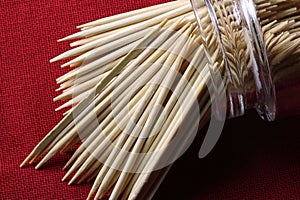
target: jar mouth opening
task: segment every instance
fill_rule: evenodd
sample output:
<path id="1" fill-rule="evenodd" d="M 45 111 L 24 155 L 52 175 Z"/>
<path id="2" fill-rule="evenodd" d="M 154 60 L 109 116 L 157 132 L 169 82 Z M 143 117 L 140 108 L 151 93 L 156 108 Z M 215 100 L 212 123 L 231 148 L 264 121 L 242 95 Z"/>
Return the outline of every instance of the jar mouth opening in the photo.
<path id="1" fill-rule="evenodd" d="M 275 88 L 273 83 L 266 49 L 263 38 L 259 21 L 257 15 L 255 4 L 252 0 L 232 0 L 233 8 L 232 12 L 243 30 L 245 40 L 248 46 L 252 67 L 253 76 L 256 88 L 256 98 L 257 104 L 256 108 L 260 116 L 264 119 L 270 121 L 275 120 L 276 110 L 276 103 Z M 203 31 L 205 28 L 201 21 L 201 18 L 198 12 L 199 6 L 205 6 L 207 10 L 213 29 L 218 41 L 220 50 L 221 50 L 226 71 L 227 71 L 229 82 L 234 82 L 230 68 L 228 65 L 228 58 L 225 51 L 219 26 L 217 15 L 214 8 L 214 2 L 218 2 L 218 0 L 191 0 L 191 2 L 200 31 L 201 37 L 204 37 Z M 206 53 L 209 61 L 210 54 Z"/>

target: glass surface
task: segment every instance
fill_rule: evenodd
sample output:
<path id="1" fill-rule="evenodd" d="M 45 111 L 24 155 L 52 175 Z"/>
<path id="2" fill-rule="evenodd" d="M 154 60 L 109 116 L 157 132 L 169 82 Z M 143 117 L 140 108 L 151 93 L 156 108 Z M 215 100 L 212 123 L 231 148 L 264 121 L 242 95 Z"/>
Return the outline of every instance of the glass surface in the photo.
<path id="1" fill-rule="evenodd" d="M 228 117 L 234 117 L 243 115 L 246 109 L 255 107 L 262 118 L 272 122 L 275 119 L 276 107 L 275 89 L 273 84 L 267 55 L 261 31 L 260 25 L 258 21 L 254 2 L 251 0 L 228 0 L 224 1 L 218 0 L 191 0 L 192 4 L 206 52 L 212 71 L 217 71 L 221 73 L 225 82 L 227 87 L 228 106 Z"/>

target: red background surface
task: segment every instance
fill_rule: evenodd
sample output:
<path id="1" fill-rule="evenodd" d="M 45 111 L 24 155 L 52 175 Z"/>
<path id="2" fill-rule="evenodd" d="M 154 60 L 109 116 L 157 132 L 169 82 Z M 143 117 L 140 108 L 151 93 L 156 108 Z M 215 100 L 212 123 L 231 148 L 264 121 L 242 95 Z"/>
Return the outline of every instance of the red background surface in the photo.
<path id="1" fill-rule="evenodd" d="M 26 0 L 19 1 L 15 0 L 6 1 L 0 0 L 0 41 L 1 47 L 0 62 L 1 92 L 0 155 L 0 199 L 85 199 L 92 185 L 88 184 L 77 186 L 69 186 L 59 180 L 65 175 L 61 168 L 70 156 L 66 154 L 58 155 L 47 163 L 42 170 L 37 171 L 31 166 L 20 169 L 19 164 L 46 133 L 63 117 L 53 110 L 60 104 L 52 102 L 57 86 L 54 82 L 56 78 L 67 71 L 59 68 L 61 63 L 49 64 L 48 60 L 69 48 L 67 43 L 56 43 L 57 39 L 75 32 L 75 26 L 98 18 L 164 2 L 166 0 L 108 0 L 67 1 L 61 0 L 46 1 Z M 187 153 L 177 161 L 161 186 L 154 199 L 300 199 L 300 116 L 272 123 L 262 122 L 253 111 L 241 118 L 232 120 L 227 122 L 220 140 L 217 146 L 209 156 L 201 160 L 197 158 L 201 137 L 197 138 L 195 142 Z"/>

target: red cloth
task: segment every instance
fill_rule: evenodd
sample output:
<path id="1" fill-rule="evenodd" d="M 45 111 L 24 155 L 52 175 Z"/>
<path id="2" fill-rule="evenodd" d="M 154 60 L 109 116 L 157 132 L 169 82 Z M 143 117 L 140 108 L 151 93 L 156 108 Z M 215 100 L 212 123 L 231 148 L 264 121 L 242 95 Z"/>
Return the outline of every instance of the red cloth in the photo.
<path id="1" fill-rule="evenodd" d="M 1 115 L 0 154 L 1 175 L 0 180 L 0 199 L 85 199 L 91 187 L 91 183 L 78 186 L 70 186 L 60 181 L 65 173 L 61 169 L 70 156 L 65 154 L 59 155 L 49 161 L 42 170 L 36 171 L 31 165 L 20 170 L 19 165 L 32 149 L 43 137 L 63 116 L 53 110 L 60 104 L 52 102 L 52 98 L 57 96 L 55 79 L 68 70 L 59 68 L 61 63 L 49 64 L 49 59 L 68 49 L 68 42 L 57 44 L 56 40 L 76 31 L 75 26 L 98 18 L 164 2 L 166 0 L 132 0 L 126 1 L 114 0 L 106 1 L 102 0 L 74 1 L 55 0 L 51 1 L 41 0 L 12 0 L 8 1 L 0 0 L 1 53 L 0 57 L 1 65 L 0 72 L 1 82 L 0 93 L 2 102 L 0 106 Z M 217 147 L 206 159 L 198 160 L 197 153 L 199 146 L 196 141 L 188 153 L 176 163 L 159 190 L 154 199 L 300 199 L 300 166 L 299 117 L 270 124 L 264 123 L 253 113 L 242 118 L 229 121 L 226 126 Z"/>

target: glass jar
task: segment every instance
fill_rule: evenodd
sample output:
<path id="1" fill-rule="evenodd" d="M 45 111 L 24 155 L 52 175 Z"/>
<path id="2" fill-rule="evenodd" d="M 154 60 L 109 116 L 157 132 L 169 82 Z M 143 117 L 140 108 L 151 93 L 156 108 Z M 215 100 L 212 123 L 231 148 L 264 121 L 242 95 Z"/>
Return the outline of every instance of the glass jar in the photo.
<path id="1" fill-rule="evenodd" d="M 244 114 L 246 109 L 256 108 L 260 116 L 265 120 L 272 121 L 281 117 L 293 114 L 300 114 L 300 106 L 298 105 L 300 101 L 300 64 L 299 59 L 295 60 L 291 67 L 286 67 L 277 74 L 279 67 L 272 68 L 269 59 L 270 54 L 267 50 L 265 43 L 266 38 L 263 34 L 257 11 L 257 4 L 251 0 L 191 0 L 192 5 L 198 24 L 208 60 L 213 73 L 221 73 L 226 87 L 227 95 L 227 117 L 236 117 Z M 295 1 L 296 13 L 297 11 L 297 4 Z M 258 9 L 262 7 L 260 4 Z"/>

